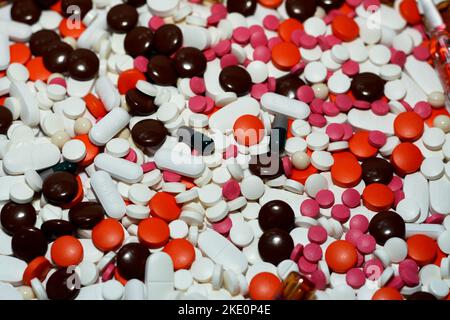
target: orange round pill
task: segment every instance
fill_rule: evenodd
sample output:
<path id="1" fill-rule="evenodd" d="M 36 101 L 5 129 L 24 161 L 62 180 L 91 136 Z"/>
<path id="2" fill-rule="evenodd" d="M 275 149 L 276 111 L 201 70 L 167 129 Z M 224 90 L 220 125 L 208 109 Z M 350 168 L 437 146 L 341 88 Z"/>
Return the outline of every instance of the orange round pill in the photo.
<path id="1" fill-rule="evenodd" d="M 79 22 L 75 24 L 70 20 L 66 18 L 65 18 L 63 19 L 62 19 L 59 25 L 59 29 L 60 33 L 63 37 L 71 37 L 75 39 L 78 39 L 81 35 L 86 29 L 86 28 L 83 23 Z"/>
<path id="2" fill-rule="evenodd" d="M 169 238 L 170 231 L 167 223 L 163 220 L 155 217 L 150 217 L 152 218 L 147 218 L 141 221 L 138 226 L 138 237 L 140 242 L 153 249 L 162 247 L 168 242 Z"/>
<path id="3" fill-rule="evenodd" d="M 347 41 L 347 42 L 355 40 L 359 34 L 359 28 L 356 22 L 351 18 L 345 15 L 338 15 L 333 19 L 331 27 L 332 27 L 332 31 L 335 36 L 343 41 Z"/>
<path id="4" fill-rule="evenodd" d="M 403 175 L 413 173 L 419 170 L 423 160 L 423 156 L 419 148 L 415 145 L 409 142 L 401 143 L 395 147 L 391 155 L 391 163 L 396 170 L 398 174 Z"/>
<path id="5" fill-rule="evenodd" d="M 106 115 L 107 113 L 106 109 L 105 109 L 104 105 L 99 98 L 90 93 L 83 98 L 84 102 L 85 100 L 86 106 L 87 108 L 92 115 L 96 118 L 100 118 Z"/>
<path id="6" fill-rule="evenodd" d="M 90 140 L 88 136 L 89 135 L 78 135 L 80 136 L 76 136 L 72 139 L 76 139 L 79 140 L 83 142 L 86 148 L 86 155 L 84 159 L 82 161 L 78 162 L 79 165 L 83 167 L 90 165 L 94 160 L 94 158 L 98 155 L 99 151 L 99 147 L 93 144 Z"/>
<path id="7" fill-rule="evenodd" d="M 92 238 L 93 244 L 100 250 L 105 251 L 112 251 L 118 249 L 121 245 L 124 239 L 124 231 L 121 223 L 114 219 L 108 218 L 98 223 L 92 230 Z"/>
<path id="8" fill-rule="evenodd" d="M 51 258 L 56 265 L 60 267 L 66 267 L 78 265 L 82 261 L 83 257 L 83 248 L 80 241 L 76 238 L 72 236 L 66 236 L 58 237 L 53 243 L 51 247 Z"/>
<path id="9" fill-rule="evenodd" d="M 348 152 L 341 152 L 333 154 L 334 162 L 333 166 L 331 168 L 331 175 L 333 183 L 338 186 L 346 188 L 350 188 L 357 185 L 361 181 L 362 173 L 362 168 L 356 158 L 352 153 Z"/>
<path id="10" fill-rule="evenodd" d="M 269 8 L 276 8 L 280 6 L 283 1 L 284 0 L 258 0 L 258 3 L 263 6 Z"/>
<path id="11" fill-rule="evenodd" d="M 355 133 L 350 139 L 349 142 L 349 148 L 352 153 L 359 159 L 365 159 L 373 157 L 378 153 L 378 149 L 372 146 L 369 142 L 369 132 L 365 131 Z"/>
<path id="12" fill-rule="evenodd" d="M 252 300 L 275 300 L 281 295 L 283 287 L 282 283 L 278 277 L 272 273 L 268 272 L 262 272 L 255 275 L 251 280 L 249 286 L 249 295 Z"/>
<path id="13" fill-rule="evenodd" d="M 144 80 L 145 82 L 146 78 L 143 73 L 136 69 L 130 69 L 124 71 L 119 75 L 118 82 L 118 89 L 121 95 L 126 94 L 127 91 L 136 87 L 136 83 L 140 80 Z"/>
<path id="14" fill-rule="evenodd" d="M 303 24 L 299 21 L 293 18 L 290 18 L 285 20 L 279 25 L 278 32 L 281 39 L 287 42 L 290 42 L 292 33 L 296 30 L 302 30 L 304 29 Z"/>
<path id="15" fill-rule="evenodd" d="M 10 46 L 10 63 L 17 63 L 24 64 L 24 65 L 28 62 L 31 57 L 31 52 L 27 45 L 26 45 L 22 43 L 15 43 L 11 45 Z"/>
<path id="16" fill-rule="evenodd" d="M 394 194 L 392 190 L 387 186 L 383 184 L 379 183 L 372 183 L 364 188 L 362 195 L 363 203 L 368 209 L 374 211 L 378 212 L 385 211 L 392 207 L 394 200 Z"/>
<path id="17" fill-rule="evenodd" d="M 403 300 L 403 297 L 397 289 L 389 287 L 384 287 L 377 290 L 372 297 L 372 300 Z"/>
<path id="18" fill-rule="evenodd" d="M 353 244 L 346 240 L 337 240 L 330 244 L 326 250 L 325 259 L 329 267 L 335 272 L 340 273 L 344 273 L 355 266 L 357 262 L 357 250 Z"/>
<path id="19" fill-rule="evenodd" d="M 417 113 L 412 111 L 409 111 L 398 114 L 394 121 L 394 129 L 395 135 L 397 135 L 401 140 L 406 141 L 415 141 L 421 137 L 424 130 L 424 121 Z"/>
<path id="20" fill-rule="evenodd" d="M 24 284 L 29 286 L 31 281 L 33 278 L 37 278 L 41 281 L 44 281 L 46 276 L 52 267 L 52 265 L 48 259 L 47 259 L 43 256 L 39 256 L 29 262 L 23 274 L 22 280 Z"/>
<path id="21" fill-rule="evenodd" d="M 168 222 L 175 220 L 180 216 L 181 210 L 176 202 L 175 198 L 172 194 L 164 192 L 159 192 L 154 195 L 150 201 L 149 206 L 151 210 L 151 214 L 164 220 Z"/>
<path id="22" fill-rule="evenodd" d="M 46 81 L 51 74 L 51 72 L 46 69 L 43 63 L 43 58 L 41 57 L 35 57 L 27 62 L 25 66 L 28 70 L 30 75 L 29 78 L 31 81 L 35 81 L 39 80 Z"/>
<path id="23" fill-rule="evenodd" d="M 272 61 L 277 68 L 284 70 L 288 70 L 295 66 L 299 62 L 301 57 L 299 49 L 293 44 L 289 42 L 282 42 L 275 45 L 272 49 Z"/>
<path id="24" fill-rule="evenodd" d="M 415 261 L 419 266 L 423 266 L 429 264 L 434 261 L 437 254 L 438 247 L 435 241 L 431 238 L 425 235 L 418 234 L 412 236 L 407 239 L 408 256 Z"/>
<path id="25" fill-rule="evenodd" d="M 261 120 L 257 116 L 249 115 L 243 115 L 236 120 L 233 127 L 234 135 L 237 142 L 242 145 L 249 146 L 254 145 L 259 143 L 264 136 L 264 126 Z"/>
<path id="26" fill-rule="evenodd" d="M 167 253 L 171 258 L 173 262 L 174 268 L 175 270 L 184 269 L 189 269 L 195 259 L 195 253 L 194 246 L 188 240 L 184 239 L 173 239 L 164 247 L 163 251 Z"/>
<path id="27" fill-rule="evenodd" d="M 422 19 L 420 14 L 415 0 L 404 0 L 400 3 L 399 7 L 399 11 L 402 16 L 408 23 L 412 25 L 420 23 Z"/>

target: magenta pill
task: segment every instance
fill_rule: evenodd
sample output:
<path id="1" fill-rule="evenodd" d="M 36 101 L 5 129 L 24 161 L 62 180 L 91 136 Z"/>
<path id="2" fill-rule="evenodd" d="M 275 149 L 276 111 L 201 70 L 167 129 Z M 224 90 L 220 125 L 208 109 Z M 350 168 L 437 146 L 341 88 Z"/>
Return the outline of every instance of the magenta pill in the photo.
<path id="1" fill-rule="evenodd" d="M 167 182 L 180 182 L 181 180 L 181 175 L 178 174 L 170 171 L 165 170 L 164 172 L 163 170 L 163 176 L 162 176 L 164 181 Z"/>
<path id="2" fill-rule="evenodd" d="M 337 204 L 333 206 L 331 210 L 331 216 L 336 220 L 342 223 L 346 222 L 349 219 L 350 215 L 350 209 L 346 206 L 342 204 Z"/>
<path id="3" fill-rule="evenodd" d="M 202 113 L 206 108 L 206 98 L 203 96 L 198 95 L 196 96 L 190 97 L 188 102 L 188 106 L 191 111 L 195 113 Z"/>
<path id="4" fill-rule="evenodd" d="M 298 266 L 300 271 L 305 274 L 310 274 L 317 270 L 317 263 L 312 263 L 307 260 L 303 255 L 299 260 L 298 262 Z"/>
<path id="5" fill-rule="evenodd" d="M 369 221 L 367 217 L 363 215 L 359 214 L 357 215 L 355 215 L 351 218 L 349 223 L 350 229 L 355 229 L 359 230 L 363 233 L 367 232 L 367 231 L 369 227 Z"/>
<path id="6" fill-rule="evenodd" d="M 337 141 L 341 140 L 344 135 L 344 129 L 342 125 L 337 123 L 332 123 L 328 125 L 325 132 L 329 137 L 331 141 Z"/>
<path id="7" fill-rule="evenodd" d="M 276 36 L 271 38 L 268 41 L 268 47 L 270 50 L 274 49 L 272 48 L 278 44 L 282 43 L 283 41 L 280 37 Z"/>
<path id="8" fill-rule="evenodd" d="M 245 44 L 249 42 L 251 34 L 249 29 L 245 27 L 239 27 L 235 29 L 234 30 L 232 36 L 235 41 L 240 44 Z"/>
<path id="9" fill-rule="evenodd" d="M 227 40 L 220 40 L 214 48 L 215 54 L 219 57 L 221 57 L 225 55 L 226 54 L 230 53 L 231 49 L 231 41 Z"/>
<path id="10" fill-rule="evenodd" d="M 301 36 L 305 33 L 304 32 L 303 30 L 297 29 L 298 30 L 294 30 L 291 34 L 291 42 L 298 47 L 300 47 L 301 44 L 300 41 Z"/>
<path id="11" fill-rule="evenodd" d="M 291 176 L 292 172 L 292 170 L 293 166 L 289 156 L 287 156 L 282 158 L 282 161 L 284 172 L 287 177 Z"/>
<path id="12" fill-rule="evenodd" d="M 56 77 L 49 81 L 49 84 L 54 84 L 59 85 L 65 88 L 67 87 L 67 85 L 65 79 L 60 77 Z"/>
<path id="13" fill-rule="evenodd" d="M 259 100 L 260 100 L 263 95 L 269 91 L 267 84 L 263 83 L 259 83 L 261 84 L 254 84 L 251 89 L 251 96 L 256 99 Z"/>
<path id="14" fill-rule="evenodd" d="M 355 289 L 358 289 L 363 286 L 366 280 L 364 273 L 361 269 L 357 268 L 353 268 L 349 270 L 348 270 L 346 274 L 346 281 L 348 285 Z"/>
<path id="15" fill-rule="evenodd" d="M 397 176 L 393 176 L 393 177 L 390 182 L 389 181 L 388 187 L 394 192 L 403 188 L 403 182 L 401 178 Z"/>
<path id="16" fill-rule="evenodd" d="M 348 112 L 351 108 L 353 104 L 353 102 L 352 98 L 344 94 L 339 94 L 336 96 L 335 103 L 337 107 L 338 107 L 341 112 Z"/>
<path id="17" fill-rule="evenodd" d="M 137 56 L 133 61 L 134 68 L 144 73 L 147 72 L 148 60 L 146 57 L 142 56 Z"/>
<path id="18" fill-rule="evenodd" d="M 379 0 L 363 0 L 362 3 L 365 10 L 369 10 L 373 13 L 375 11 L 379 8 L 381 4 Z"/>
<path id="19" fill-rule="evenodd" d="M 107 265 L 102 274 L 102 278 L 101 276 L 102 282 L 104 282 L 108 281 L 112 279 L 114 275 L 115 267 L 114 263 L 111 263 Z"/>
<path id="20" fill-rule="evenodd" d="M 350 6 L 355 8 L 356 7 L 360 5 L 362 1 L 363 0 L 346 0 L 345 2 Z"/>
<path id="21" fill-rule="evenodd" d="M 330 49 L 332 49 L 331 48 L 328 43 L 325 36 L 322 35 L 317 38 L 319 47 L 322 51 L 326 51 Z"/>
<path id="22" fill-rule="evenodd" d="M 398 276 L 400 275 L 392 277 L 392 278 L 385 286 L 387 287 L 394 288 L 398 290 L 401 290 L 405 285 L 405 284 L 400 276 Z"/>
<path id="23" fill-rule="evenodd" d="M 310 103 L 314 100 L 314 93 L 313 89 L 309 86 L 307 85 L 303 85 L 298 88 L 296 94 L 297 99 L 301 101 L 309 104 Z"/>
<path id="24" fill-rule="evenodd" d="M 276 81 L 275 77 L 268 77 L 267 82 L 268 87 L 269 91 L 270 92 L 274 92 L 276 89 Z"/>
<path id="25" fill-rule="evenodd" d="M 359 73 L 359 64 L 356 62 L 352 60 L 347 60 L 342 66 L 342 71 L 345 75 L 349 76 L 353 76 Z"/>
<path id="26" fill-rule="evenodd" d="M 344 137 L 343 135 L 342 140 L 347 141 L 353 136 L 353 129 L 351 125 L 347 123 L 342 124 L 342 126 L 344 129 Z"/>
<path id="27" fill-rule="evenodd" d="M 429 103 L 424 101 L 419 101 L 421 102 L 416 103 L 413 109 L 422 119 L 426 119 L 430 117 L 432 112 L 432 108 L 430 104 Z"/>
<path id="28" fill-rule="evenodd" d="M 257 61 L 261 61 L 265 63 L 268 63 L 271 59 L 271 52 L 269 48 L 265 46 L 259 46 L 255 48 L 253 52 L 253 59 Z"/>
<path id="29" fill-rule="evenodd" d="M 207 114 L 211 112 L 214 108 L 215 106 L 215 102 L 212 98 L 207 96 L 206 99 L 206 107 L 204 111 L 205 114 Z"/>
<path id="30" fill-rule="evenodd" d="M 221 3 L 214 3 L 211 7 L 211 13 L 218 14 L 225 14 L 225 16 L 228 12 L 226 6 Z"/>
<path id="31" fill-rule="evenodd" d="M 225 55 L 220 59 L 220 64 L 222 69 L 227 68 L 225 67 L 237 65 L 239 64 L 239 62 L 236 56 L 230 53 Z"/>
<path id="32" fill-rule="evenodd" d="M 211 61 L 215 59 L 216 57 L 215 50 L 212 48 L 210 48 L 205 50 L 204 49 L 203 53 L 207 61 Z"/>
<path id="33" fill-rule="evenodd" d="M 321 226 L 317 225 L 318 226 L 313 226 L 308 229 L 308 233 L 307 236 L 309 241 L 314 243 L 321 244 L 325 243 L 326 239 L 327 241 L 328 235 L 326 229 Z"/>
<path id="34" fill-rule="evenodd" d="M 365 256 L 358 251 L 357 252 L 357 264 L 356 262 L 355 267 L 359 268 L 360 267 L 363 265 L 365 258 L 364 258 Z"/>
<path id="35" fill-rule="evenodd" d="M 387 140 L 387 139 L 386 135 L 382 132 L 378 130 L 372 130 L 374 131 L 370 131 L 368 136 L 368 140 L 371 145 L 376 148 L 380 148 L 384 146 L 386 144 Z"/>
<path id="36" fill-rule="evenodd" d="M 371 108 L 371 103 L 363 100 L 356 100 L 353 102 L 353 106 L 356 108 L 363 110 L 367 110 Z"/>
<path id="37" fill-rule="evenodd" d="M 410 104 L 405 101 L 406 100 L 401 100 L 400 102 L 404 107 L 406 111 L 413 111 L 413 109 Z"/>
<path id="38" fill-rule="evenodd" d="M 325 289 L 327 282 L 326 276 L 325 275 L 323 271 L 319 269 L 318 269 L 313 272 L 312 272 L 310 276 L 310 280 L 314 283 L 316 289 L 321 290 Z"/>
<path id="39" fill-rule="evenodd" d="M 322 114 L 323 112 L 323 100 L 316 98 L 314 98 L 310 105 L 311 112 L 319 114 Z"/>
<path id="40" fill-rule="evenodd" d="M 302 244 L 297 244 L 294 248 L 292 252 L 291 251 L 290 259 L 294 261 L 294 262 L 298 262 L 303 253 L 303 248 L 304 248 Z"/>
<path id="41" fill-rule="evenodd" d="M 327 35 L 325 36 L 325 40 L 331 48 L 336 45 L 342 44 L 342 40 L 331 34 L 332 35 Z M 338 10 L 338 14 L 342 14 L 339 12 Z"/>
<path id="42" fill-rule="evenodd" d="M 223 155 L 224 160 L 225 159 L 234 158 L 237 156 L 238 152 L 238 147 L 236 145 L 232 144 L 231 143 L 226 149 Z"/>
<path id="43" fill-rule="evenodd" d="M 378 279 L 382 274 L 384 270 L 384 267 L 382 262 L 378 259 L 374 258 L 369 260 L 365 262 L 363 267 L 363 271 L 367 279 L 368 279 L 373 281 Z"/>
<path id="44" fill-rule="evenodd" d="M 410 259 L 404 259 L 406 260 L 400 262 L 399 265 L 398 271 L 401 278 L 405 283 L 408 286 L 412 287 L 418 285 L 420 282 L 419 274 L 418 272 L 419 268 L 417 264 L 414 260 Z"/>
<path id="45" fill-rule="evenodd" d="M 321 248 L 319 244 L 313 243 L 309 243 L 304 247 L 303 251 L 303 255 L 305 259 L 312 263 L 316 263 L 322 259 L 323 253 Z"/>
<path id="46" fill-rule="evenodd" d="M 418 46 L 413 49 L 413 54 L 416 59 L 422 61 L 427 61 L 430 57 L 430 53 L 428 49 L 422 46 Z"/>
<path id="47" fill-rule="evenodd" d="M 223 197 L 229 201 L 236 199 L 240 194 L 241 192 L 240 187 L 238 182 L 232 179 L 229 179 L 222 187 L 222 193 Z"/>
<path id="48" fill-rule="evenodd" d="M 376 241 L 374 237 L 368 234 L 363 234 L 358 238 L 357 243 L 357 248 L 361 253 L 365 254 L 369 254 L 373 252 L 375 250 L 376 246 Z"/>
<path id="49" fill-rule="evenodd" d="M 141 165 L 142 168 L 144 173 L 150 172 L 151 171 L 155 169 L 156 169 L 156 164 L 153 162 L 146 162 Z"/>
<path id="50" fill-rule="evenodd" d="M 359 206 L 360 204 L 361 198 L 360 194 L 356 189 L 350 188 L 351 189 L 347 189 L 342 193 L 341 198 L 341 200 L 343 204 L 350 208 L 355 208 Z"/>
<path id="51" fill-rule="evenodd" d="M 165 24 L 164 19 L 158 16 L 152 16 L 149 21 L 148 23 L 148 27 L 153 31 L 155 31 L 159 29 L 159 28 Z"/>
<path id="52" fill-rule="evenodd" d="M 405 195 L 403 191 L 402 190 L 398 190 L 394 192 L 394 206 L 396 207 L 399 202 L 405 198 Z"/>
<path id="53" fill-rule="evenodd" d="M 199 77 L 194 77 L 189 80 L 189 84 L 192 91 L 197 95 L 199 95 L 204 94 L 204 93 L 206 90 L 205 84 L 203 79 Z"/>
<path id="54" fill-rule="evenodd" d="M 309 124 L 320 128 L 324 127 L 327 123 L 327 121 L 323 115 L 317 113 L 313 113 L 309 116 L 308 120 Z"/>
<path id="55" fill-rule="evenodd" d="M 290 71 L 293 74 L 298 75 L 300 76 L 303 72 L 306 66 L 306 63 L 303 61 L 301 61 L 295 65 L 294 66 Z"/>
<path id="56" fill-rule="evenodd" d="M 318 42 L 318 40 L 314 37 L 305 33 L 304 33 L 299 37 L 299 41 L 300 47 L 307 49 L 311 49 L 315 48 Z"/>
<path id="57" fill-rule="evenodd" d="M 442 224 L 446 216 L 441 214 L 438 214 L 434 213 L 427 217 L 427 220 L 426 218 L 425 223 L 432 224 Z"/>
<path id="58" fill-rule="evenodd" d="M 407 56 L 403 51 L 395 51 L 391 56 L 391 63 L 394 64 L 395 64 L 403 68 L 406 62 Z"/>
<path id="59" fill-rule="evenodd" d="M 128 153 L 125 157 L 124 159 L 128 161 L 136 163 L 137 159 L 137 155 L 135 150 L 131 148 L 130 148 Z"/>
<path id="60" fill-rule="evenodd" d="M 271 31 L 276 31 L 278 28 L 280 24 L 280 22 L 279 18 L 274 15 L 269 14 L 271 15 L 266 15 L 263 20 L 263 26 L 267 29 Z"/>
<path id="61" fill-rule="evenodd" d="M 345 240 L 349 241 L 351 243 L 356 246 L 358 242 L 358 240 L 363 234 L 363 232 L 361 230 L 357 229 L 349 229 L 345 235 Z"/>
<path id="62" fill-rule="evenodd" d="M 224 235 L 228 234 L 232 226 L 232 221 L 228 216 L 223 219 L 217 222 L 212 224 L 213 229 L 217 232 L 223 235 Z"/>
<path id="63" fill-rule="evenodd" d="M 328 116 L 333 117 L 338 115 L 340 111 L 339 109 L 334 102 L 328 101 L 327 101 L 323 103 L 323 110 L 324 114 Z"/>
<path id="64" fill-rule="evenodd" d="M 388 114 L 390 110 L 389 104 L 385 102 L 382 100 L 377 100 L 371 103 L 371 109 L 376 115 L 380 115 L 380 116 Z"/>
<path id="65" fill-rule="evenodd" d="M 305 216 L 313 218 L 317 217 L 319 215 L 320 207 L 317 201 L 313 199 L 307 199 L 302 202 L 300 207 L 300 211 L 303 216 Z"/>
<path id="66" fill-rule="evenodd" d="M 207 19 L 207 24 L 210 26 L 214 26 L 218 24 L 221 20 L 225 18 L 225 16 L 224 14 L 216 13 L 212 13 Z"/>
<path id="67" fill-rule="evenodd" d="M 252 33 L 252 34 L 250 38 L 250 43 L 253 48 L 255 48 L 259 46 L 265 46 L 268 44 L 268 40 L 266 35 L 265 35 L 264 31 L 260 31 L 262 32 L 258 32 Z"/>
<path id="68" fill-rule="evenodd" d="M 334 204 L 335 200 L 335 198 L 333 192 L 327 189 L 324 189 L 317 192 L 315 199 L 318 203 L 321 208 L 329 208 Z"/>

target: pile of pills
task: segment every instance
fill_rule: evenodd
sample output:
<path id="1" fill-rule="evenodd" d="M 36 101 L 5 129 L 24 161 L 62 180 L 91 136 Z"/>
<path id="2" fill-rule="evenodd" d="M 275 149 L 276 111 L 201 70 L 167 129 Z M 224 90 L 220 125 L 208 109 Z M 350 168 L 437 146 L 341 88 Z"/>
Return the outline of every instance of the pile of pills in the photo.
<path id="1" fill-rule="evenodd" d="M 353 300 L 450 299 L 450 118 L 443 101 L 448 89 L 443 87 L 430 59 L 432 52 L 415 0 L 397 0 L 393 8 L 374 0 L 228 0 L 223 3 L 193 0 L 19 0 L 0 8 L 0 299 L 109 299 L 346 299 Z"/>

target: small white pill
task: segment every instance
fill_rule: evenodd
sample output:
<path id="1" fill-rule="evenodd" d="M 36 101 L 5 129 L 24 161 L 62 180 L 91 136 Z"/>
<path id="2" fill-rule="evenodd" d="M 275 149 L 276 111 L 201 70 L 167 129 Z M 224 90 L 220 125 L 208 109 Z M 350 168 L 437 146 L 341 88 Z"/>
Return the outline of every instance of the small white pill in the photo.
<path id="1" fill-rule="evenodd" d="M 84 159 L 86 155 L 86 147 L 84 143 L 80 140 L 74 139 L 65 143 L 62 149 L 62 154 L 65 159 L 70 162 L 78 162 Z"/>

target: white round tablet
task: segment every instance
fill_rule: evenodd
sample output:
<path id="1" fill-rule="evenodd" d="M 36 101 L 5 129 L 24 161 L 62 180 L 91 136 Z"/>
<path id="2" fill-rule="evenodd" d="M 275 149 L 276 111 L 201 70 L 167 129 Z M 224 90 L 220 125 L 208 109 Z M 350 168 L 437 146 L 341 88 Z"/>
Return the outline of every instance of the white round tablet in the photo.
<path id="1" fill-rule="evenodd" d="M 218 185 L 214 184 L 208 184 L 198 189 L 198 196 L 200 201 L 206 206 L 212 206 L 218 203 L 222 198 L 222 190 Z"/>
<path id="2" fill-rule="evenodd" d="M 119 300 L 122 298 L 124 291 L 124 286 L 118 281 L 113 279 L 106 282 L 102 283 L 102 295 L 105 300 Z"/>
<path id="3" fill-rule="evenodd" d="M 391 100 L 399 101 L 405 97 L 407 92 L 405 87 L 402 81 L 400 80 L 394 80 L 392 81 L 388 81 L 385 85 L 384 89 L 384 93 L 387 98 Z"/>
<path id="4" fill-rule="evenodd" d="M 387 252 L 389 254 L 390 258 L 393 263 L 398 263 L 402 261 L 406 258 L 408 252 L 408 248 L 406 243 L 403 239 L 395 237 L 388 239 L 384 245 L 384 248 Z"/>
<path id="5" fill-rule="evenodd" d="M 65 143 L 62 149 L 62 154 L 65 159 L 70 162 L 78 162 L 84 159 L 86 155 L 86 146 L 81 140 L 73 139 Z"/>
<path id="6" fill-rule="evenodd" d="M 436 157 L 431 157 L 429 158 L 425 158 L 422 163 L 420 167 L 420 170 L 424 177 L 429 180 L 436 180 L 440 178 L 444 173 L 444 164 L 440 158 Z"/>
<path id="7" fill-rule="evenodd" d="M 384 45 L 380 44 L 372 46 L 369 50 L 369 58 L 371 62 L 379 66 L 386 64 L 390 61 L 391 55 L 389 48 Z"/>
<path id="8" fill-rule="evenodd" d="M 427 149 L 435 151 L 436 150 L 440 150 L 444 144 L 446 140 L 445 132 L 441 129 L 436 127 L 431 127 L 433 128 L 426 129 L 422 136 L 423 142 L 423 143 L 427 148 Z"/>
<path id="9" fill-rule="evenodd" d="M 439 235 L 438 240 L 437 242 L 440 249 L 442 251 L 447 254 L 450 254 L 450 230 L 446 230 Z"/>
<path id="10" fill-rule="evenodd" d="M 66 117 L 70 119 L 74 119 L 74 120 L 80 117 L 85 113 L 86 109 L 86 104 L 83 99 L 76 97 L 70 97 L 64 100 L 63 108 L 63 112 Z"/>
<path id="11" fill-rule="evenodd" d="M 317 192 L 324 189 L 328 189 L 328 183 L 325 177 L 320 174 L 313 174 L 308 177 L 305 183 L 305 191 L 310 197 L 315 198 Z"/>
<path id="12" fill-rule="evenodd" d="M 170 237 L 173 239 L 179 239 L 186 238 L 188 234 L 189 229 L 187 224 L 183 221 L 178 219 L 174 220 L 169 223 Z"/>
<path id="13" fill-rule="evenodd" d="M 267 79 L 268 75 L 268 68 L 267 66 L 264 62 L 256 60 L 251 62 L 247 65 L 246 69 L 250 75 L 252 82 L 256 84 L 264 82 Z"/>
<path id="14" fill-rule="evenodd" d="M 181 270 L 177 270 L 174 274 L 174 285 L 175 289 L 182 291 L 185 291 L 192 285 L 193 281 L 193 277 L 191 271 L 184 269 L 179 269 Z"/>
<path id="15" fill-rule="evenodd" d="M 241 185 L 241 193 L 246 199 L 251 200 L 256 200 L 260 198 L 264 193 L 265 192 L 265 188 L 264 183 L 261 178 L 260 178 L 256 176 L 253 175 L 246 177 L 242 180 Z M 278 165 L 282 165 L 279 163 L 275 164 Z M 273 168 L 275 169 L 273 170 L 277 169 L 279 168 Z"/>
<path id="16" fill-rule="evenodd" d="M 311 17 L 306 20 L 303 22 L 304 30 L 308 35 L 314 36 L 312 37 L 317 37 L 325 34 L 327 30 L 327 27 L 323 19 L 322 19 L 318 17 Z"/>
<path id="17" fill-rule="evenodd" d="M 14 183 L 11 187 L 10 185 L 9 195 L 11 200 L 19 204 L 24 204 L 29 203 L 33 200 L 34 192 L 25 182 Z"/>
<path id="18" fill-rule="evenodd" d="M 147 205 L 147 204 L 150 200 L 154 194 L 154 193 L 147 185 L 139 183 L 131 185 L 128 191 L 128 199 L 134 203 L 140 205 Z"/>
<path id="19" fill-rule="evenodd" d="M 414 199 L 410 198 L 404 198 L 397 204 L 396 211 L 403 219 L 405 222 L 410 223 L 414 222 L 419 218 L 420 214 L 420 208 L 418 204 Z"/>
<path id="20" fill-rule="evenodd" d="M 248 223 L 244 222 L 239 222 L 237 223 L 233 223 L 229 233 L 230 239 L 235 245 L 242 248 L 250 244 L 252 241 L 254 237 L 253 232 L 251 228 Z"/>
<path id="21" fill-rule="evenodd" d="M 307 64 L 304 70 L 304 75 L 307 81 L 311 83 L 318 83 L 323 82 L 326 78 L 327 74 L 327 70 L 325 66 L 320 62 L 318 62 L 314 61 Z"/>
<path id="22" fill-rule="evenodd" d="M 119 138 L 114 138 L 109 141 L 108 142 L 105 147 L 106 153 L 110 154 L 112 156 L 119 158 L 126 156 L 129 153 L 130 149 L 130 144 L 127 139 Z"/>
<path id="23" fill-rule="evenodd" d="M 436 298 L 440 299 L 444 299 L 449 293 L 449 285 L 443 280 L 439 279 L 435 279 L 430 282 L 428 287 L 431 294 L 432 293 Z"/>
<path id="24" fill-rule="evenodd" d="M 340 73 L 335 72 L 328 80 L 327 84 L 330 91 L 335 94 L 342 94 L 347 92 L 350 88 L 351 84 L 351 80 L 347 75 Z"/>
<path id="25" fill-rule="evenodd" d="M 305 140 L 303 138 L 297 137 L 293 137 L 286 140 L 285 149 L 286 152 L 290 155 L 300 151 L 301 152 L 305 152 L 307 148 L 307 144 Z"/>
<path id="26" fill-rule="evenodd" d="M 330 152 L 324 151 L 314 151 L 311 156 L 311 162 L 314 167 L 322 171 L 328 171 L 334 163 L 334 159 Z"/>
<path id="27" fill-rule="evenodd" d="M 329 141 L 329 136 L 323 132 L 313 132 L 306 137 L 306 141 L 308 146 L 311 150 L 324 150 L 328 147 Z"/>
<path id="28" fill-rule="evenodd" d="M 199 282 L 208 282 L 211 278 L 213 274 L 214 268 L 214 264 L 211 260 L 211 259 L 204 257 L 195 260 L 192 265 L 190 270 L 194 279 Z"/>

